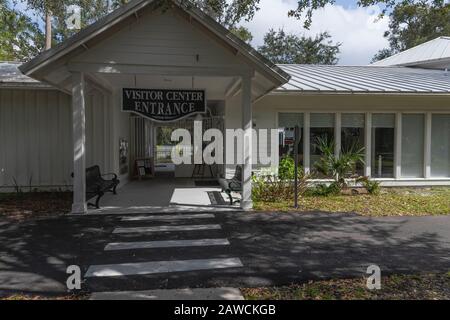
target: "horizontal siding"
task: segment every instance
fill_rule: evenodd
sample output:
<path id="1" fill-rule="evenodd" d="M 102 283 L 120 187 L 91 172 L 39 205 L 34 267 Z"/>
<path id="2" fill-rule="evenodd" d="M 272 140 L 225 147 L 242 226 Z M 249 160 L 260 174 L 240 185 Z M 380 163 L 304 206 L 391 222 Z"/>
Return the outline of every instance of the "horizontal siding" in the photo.
<path id="1" fill-rule="evenodd" d="M 142 17 L 136 22 L 118 32 L 114 35 L 74 59 L 77 62 L 100 63 L 113 63 L 171 66 L 226 67 L 239 67 L 243 66 L 242 62 L 202 31 L 193 26 L 183 19 L 168 11 L 163 14 L 150 14 Z"/>
<path id="2" fill-rule="evenodd" d="M 62 188 L 71 186 L 72 182 L 71 174 L 73 165 L 72 119 L 71 102 L 70 96 L 56 90 L 13 90 L 1 89 L 0 97 L 0 187 L 13 187 L 16 183 L 26 190 L 27 186 Z M 112 166 L 110 151 L 111 140 L 110 136 L 111 124 L 110 113 L 104 96 L 94 92 L 87 97 L 86 114 L 86 127 L 87 165 L 99 164 L 105 172 L 110 170 Z"/>

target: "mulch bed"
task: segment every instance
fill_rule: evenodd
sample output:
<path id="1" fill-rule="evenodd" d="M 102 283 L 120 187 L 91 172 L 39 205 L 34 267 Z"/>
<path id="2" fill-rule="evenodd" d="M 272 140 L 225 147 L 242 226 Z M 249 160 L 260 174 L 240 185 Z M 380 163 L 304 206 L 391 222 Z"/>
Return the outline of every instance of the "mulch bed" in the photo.
<path id="1" fill-rule="evenodd" d="M 450 300 L 450 273 L 444 274 L 394 275 L 383 277 L 380 290 L 369 290 L 366 286 L 366 279 L 362 278 L 350 279 L 337 279 L 318 281 L 312 281 L 301 284 L 294 284 L 289 286 L 257 288 L 246 288 L 240 289 L 246 299 L 269 300 Z"/>
<path id="2" fill-rule="evenodd" d="M 20 221 L 32 218 L 45 218 L 58 216 L 70 212 L 71 203 L 72 203 L 72 192 L 29 192 L 27 193 L 18 193 L 0 194 L 0 217 L 5 217 L 9 219 Z"/>

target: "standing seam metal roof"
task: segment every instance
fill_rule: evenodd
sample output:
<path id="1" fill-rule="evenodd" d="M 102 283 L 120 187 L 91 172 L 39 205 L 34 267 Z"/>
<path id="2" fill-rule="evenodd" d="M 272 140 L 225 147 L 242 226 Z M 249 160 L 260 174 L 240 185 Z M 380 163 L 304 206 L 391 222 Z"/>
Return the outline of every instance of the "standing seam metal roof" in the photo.
<path id="1" fill-rule="evenodd" d="M 450 73 L 446 71 L 404 67 L 350 66 L 322 65 L 280 65 L 278 66 L 291 75 L 291 80 L 286 84 L 277 89 L 278 92 L 289 91 L 302 91 L 363 93 L 450 93 Z"/>

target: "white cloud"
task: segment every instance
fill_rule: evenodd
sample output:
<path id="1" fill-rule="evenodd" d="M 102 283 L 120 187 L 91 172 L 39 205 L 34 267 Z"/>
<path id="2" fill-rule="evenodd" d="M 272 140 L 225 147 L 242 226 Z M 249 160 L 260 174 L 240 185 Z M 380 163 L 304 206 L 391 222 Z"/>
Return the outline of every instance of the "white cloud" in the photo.
<path id="1" fill-rule="evenodd" d="M 310 30 L 303 29 L 303 20 L 299 20 L 287 16 L 287 12 L 291 9 L 295 8 L 296 1 L 292 0 L 261 0 L 261 9 L 257 13 L 252 21 L 244 24 L 252 33 L 254 37 L 253 44 L 255 47 L 262 44 L 264 35 L 270 28 L 278 29 L 283 27 L 286 32 L 298 34 L 304 34 L 312 36 L 323 31 L 327 31 L 331 34 L 333 41 L 342 43 L 339 64 L 348 65 L 361 65 L 368 64 L 375 53 L 379 50 L 388 46 L 388 42 L 383 36 L 384 31 L 388 30 L 388 17 L 378 20 L 376 19 L 381 10 L 378 6 L 374 6 L 367 8 L 345 8 L 339 5 L 327 5 L 325 8 L 314 11 L 312 23 Z"/>

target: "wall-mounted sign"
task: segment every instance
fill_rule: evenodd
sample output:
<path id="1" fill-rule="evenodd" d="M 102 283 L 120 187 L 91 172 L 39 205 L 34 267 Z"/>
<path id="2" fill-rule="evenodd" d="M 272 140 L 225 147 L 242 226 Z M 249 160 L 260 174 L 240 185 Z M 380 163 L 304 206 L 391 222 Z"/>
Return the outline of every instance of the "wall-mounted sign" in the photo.
<path id="1" fill-rule="evenodd" d="M 196 113 L 202 113 L 206 112 L 205 90 L 182 90 L 160 89 L 147 89 L 123 88 L 122 110 L 128 112 L 133 112 L 151 119 L 164 122 L 177 120 Z"/>

